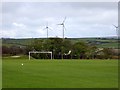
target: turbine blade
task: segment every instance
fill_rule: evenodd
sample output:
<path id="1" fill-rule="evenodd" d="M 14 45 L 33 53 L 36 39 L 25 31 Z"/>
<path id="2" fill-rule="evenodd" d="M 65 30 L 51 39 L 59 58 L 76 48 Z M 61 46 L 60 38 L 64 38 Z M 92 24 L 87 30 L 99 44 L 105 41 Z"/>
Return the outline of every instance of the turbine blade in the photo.
<path id="1" fill-rule="evenodd" d="M 47 28 L 42 29 L 45 30 Z"/>
<path id="2" fill-rule="evenodd" d="M 63 21 L 63 24 L 65 22 L 66 18 L 66 16 Z"/>
<path id="3" fill-rule="evenodd" d="M 49 30 L 53 30 L 49 27 L 48 28 Z"/>
<path id="4" fill-rule="evenodd" d="M 47 25 L 48 28 L 48 21 L 46 25 Z"/>
<path id="5" fill-rule="evenodd" d="M 119 28 L 115 25 L 112 25 L 116 28 Z"/>
<path id="6" fill-rule="evenodd" d="M 64 25 L 64 30 L 67 30 L 65 26 Z"/>

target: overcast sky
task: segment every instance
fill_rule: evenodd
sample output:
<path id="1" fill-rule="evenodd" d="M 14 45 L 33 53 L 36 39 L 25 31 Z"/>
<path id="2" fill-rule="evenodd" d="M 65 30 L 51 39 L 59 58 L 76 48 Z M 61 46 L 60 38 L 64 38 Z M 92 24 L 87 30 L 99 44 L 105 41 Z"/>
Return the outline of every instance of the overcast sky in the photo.
<path id="1" fill-rule="evenodd" d="M 65 33 L 65 37 L 72 38 L 91 37 L 99 37 L 112 36 L 116 36 L 116 31 L 112 24 L 117 25 L 118 25 L 118 3 L 116 2 L 102 2 L 104 3 L 98 2 L 83 2 L 85 3 L 79 2 L 60 2 L 62 3 L 56 2 L 9 2 L 6 2 L 2 3 L 2 25 L 0 25 L 1 28 L 2 26 L 2 34 L 1 36 L 5 38 L 46 38 L 47 36 L 47 32 L 44 28 L 46 27 L 47 23 L 50 28 L 49 33 L 49 37 L 54 37 L 59 36 L 57 37 L 62 37 L 62 26 L 56 24 L 61 24 L 66 16 L 65 25 L 65 29 L 66 27 Z"/>

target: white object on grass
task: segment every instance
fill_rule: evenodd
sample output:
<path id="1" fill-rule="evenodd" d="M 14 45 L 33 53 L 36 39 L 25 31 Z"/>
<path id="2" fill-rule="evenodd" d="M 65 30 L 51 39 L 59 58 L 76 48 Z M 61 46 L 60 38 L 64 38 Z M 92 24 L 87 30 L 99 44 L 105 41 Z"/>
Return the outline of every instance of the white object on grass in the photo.
<path id="1" fill-rule="evenodd" d="M 68 50 L 70 51 L 66 54 L 66 53 L 63 54 L 67 55 L 71 54 L 71 50 Z"/>
<path id="2" fill-rule="evenodd" d="M 23 66 L 23 62 L 21 65 Z"/>

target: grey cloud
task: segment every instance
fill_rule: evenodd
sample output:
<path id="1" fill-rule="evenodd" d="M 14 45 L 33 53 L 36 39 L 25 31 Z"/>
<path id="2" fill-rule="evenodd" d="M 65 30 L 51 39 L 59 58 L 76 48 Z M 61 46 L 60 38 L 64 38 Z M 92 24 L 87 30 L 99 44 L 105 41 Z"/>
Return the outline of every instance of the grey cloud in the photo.
<path id="1" fill-rule="evenodd" d="M 2 16 L 3 14 L 3 29 L 9 32 L 11 30 L 16 29 L 20 32 L 20 28 L 16 28 L 11 24 L 14 23 L 20 23 L 26 26 L 26 29 L 24 29 L 24 33 L 19 34 L 19 33 L 16 32 L 16 35 L 13 36 L 18 37 L 22 37 L 24 36 L 35 37 L 37 36 L 46 37 L 45 32 L 44 34 L 42 33 L 46 31 L 40 31 L 38 35 L 38 32 L 37 34 L 38 28 L 42 28 L 40 30 L 45 27 L 45 26 L 48 21 L 49 25 L 53 28 L 53 31 L 49 31 L 49 35 L 52 36 L 60 36 L 62 35 L 62 31 L 61 27 L 60 27 L 55 24 L 61 23 L 66 15 L 67 17 L 65 24 L 67 31 L 65 31 L 65 35 L 69 37 L 91 36 L 95 36 L 99 35 L 102 36 L 109 35 L 113 35 L 115 34 L 113 28 L 108 28 L 113 24 L 117 24 L 117 3 L 111 2 L 112 3 L 106 2 L 108 3 L 102 2 L 104 3 L 92 2 L 84 2 L 86 3 L 80 2 L 79 3 L 73 2 L 66 2 L 62 3 L 50 2 L 39 3 L 33 2 L 35 3 L 29 2 L 20 2 L 22 3 L 16 2 L 9 2 L 7 3 L 3 3 Z M 94 30 L 92 26 L 96 25 L 94 24 L 98 24 L 98 26 L 94 27 Z M 101 30 L 101 31 L 98 30 L 102 29 Z M 106 25 L 107 27 L 104 26 Z"/>

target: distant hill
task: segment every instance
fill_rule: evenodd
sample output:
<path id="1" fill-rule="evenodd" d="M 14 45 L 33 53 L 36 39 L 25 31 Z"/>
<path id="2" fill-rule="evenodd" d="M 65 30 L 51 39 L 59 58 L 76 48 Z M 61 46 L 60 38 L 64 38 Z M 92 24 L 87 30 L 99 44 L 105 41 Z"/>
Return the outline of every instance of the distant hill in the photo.
<path id="1" fill-rule="evenodd" d="M 91 45 L 96 45 L 96 46 L 101 48 L 105 47 L 110 48 L 118 48 L 118 39 L 115 37 L 104 37 L 100 38 L 66 38 L 64 39 L 68 39 L 72 41 L 72 43 L 77 43 L 75 42 L 83 41 Z M 26 46 L 30 44 L 30 42 L 31 44 L 34 39 L 39 39 L 44 40 L 47 38 L 32 38 L 20 39 L 6 38 L 2 38 L 2 45 L 8 46 L 15 45 Z"/>

